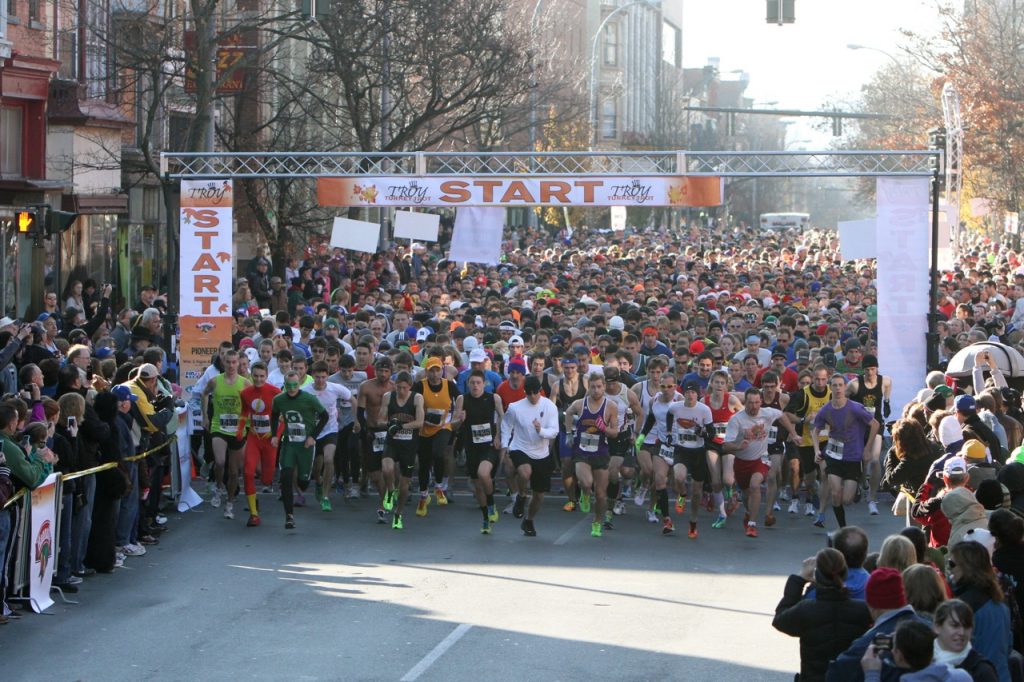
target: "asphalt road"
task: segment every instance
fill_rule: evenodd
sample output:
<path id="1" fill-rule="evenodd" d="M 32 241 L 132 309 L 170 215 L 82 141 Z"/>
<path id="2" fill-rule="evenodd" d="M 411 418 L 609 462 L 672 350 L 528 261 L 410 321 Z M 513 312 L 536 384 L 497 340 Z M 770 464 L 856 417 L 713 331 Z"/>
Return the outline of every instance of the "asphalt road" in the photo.
<path id="1" fill-rule="evenodd" d="M 683 531 L 667 538 L 632 505 L 603 538 L 590 538 L 589 518 L 560 510 L 563 500 L 549 499 L 537 521 L 538 537 L 524 538 L 512 516 L 504 516 L 490 537 L 479 534 L 479 511 L 467 494 L 448 507 L 431 506 L 427 518 L 417 518 L 408 507 L 404 532 L 375 523 L 373 500 L 336 501 L 331 514 L 309 507 L 297 510 L 297 530 L 285 531 L 282 512 L 274 497 L 263 495 L 263 526 L 246 529 L 244 512 L 229 522 L 206 504 L 186 514 L 172 514 L 161 543 L 113 574 L 86 578 L 74 605 L 57 603 L 46 615 L 31 614 L 0 629 L 0 680 L 444 680 L 741 680 L 791 680 L 799 664 L 798 641 L 775 632 L 769 623 L 787 575 L 825 544 L 825 531 L 811 527 L 810 519 L 781 513 L 779 523 L 756 539 L 745 538 L 736 517 L 722 530 L 711 530 L 708 517 L 702 517 L 700 538 L 691 542 Z M 863 503 L 848 512 L 848 520 L 867 529 L 876 550 L 886 534 L 899 530 L 901 520 L 888 515 L 869 517 Z"/>

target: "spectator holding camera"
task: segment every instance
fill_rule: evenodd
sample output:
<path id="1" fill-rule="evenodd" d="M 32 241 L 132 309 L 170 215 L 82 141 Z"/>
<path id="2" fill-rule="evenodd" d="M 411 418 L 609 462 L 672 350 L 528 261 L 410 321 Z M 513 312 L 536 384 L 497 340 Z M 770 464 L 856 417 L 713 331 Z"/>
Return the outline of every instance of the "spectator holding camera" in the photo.
<path id="1" fill-rule="evenodd" d="M 840 654 L 871 625 L 871 615 L 864 601 L 852 599 L 845 583 L 847 576 L 847 565 L 842 553 L 835 549 L 826 548 L 804 561 L 800 573 L 789 577 L 783 597 L 777 606 L 773 626 L 781 632 L 800 638 L 801 667 L 800 681 L 809 682 L 824 680 L 829 661 Z M 813 583 L 816 594 L 815 599 L 803 599 L 806 583 Z"/>
<path id="2" fill-rule="evenodd" d="M 933 662 L 935 634 L 924 622 L 906 621 L 898 625 L 891 637 L 881 635 L 869 646 L 861 660 L 864 682 L 892 681 L 899 680 L 907 682 L 970 682 L 972 678 L 966 671 L 956 669 L 944 663 Z"/>

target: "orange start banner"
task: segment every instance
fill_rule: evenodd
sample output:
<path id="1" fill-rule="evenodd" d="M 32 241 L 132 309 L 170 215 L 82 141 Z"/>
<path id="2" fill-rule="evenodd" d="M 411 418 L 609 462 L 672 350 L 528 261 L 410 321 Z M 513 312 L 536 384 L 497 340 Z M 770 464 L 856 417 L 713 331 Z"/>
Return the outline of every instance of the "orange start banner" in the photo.
<path id="1" fill-rule="evenodd" d="M 722 204 L 722 180 L 718 177 L 666 176 L 549 176 L 521 177 L 467 176 L 437 177 L 368 176 L 323 178 L 318 179 L 318 201 L 321 206 L 373 206 L 396 207 L 420 206 L 511 207 L 517 206 L 646 207 L 703 207 L 716 206 Z"/>
<path id="2" fill-rule="evenodd" d="M 221 342 L 231 340 L 232 326 L 233 260 L 233 194 L 231 181 L 183 181 L 181 185 L 180 218 L 180 340 L 179 344 L 180 384 L 189 392 L 211 362 Z"/>

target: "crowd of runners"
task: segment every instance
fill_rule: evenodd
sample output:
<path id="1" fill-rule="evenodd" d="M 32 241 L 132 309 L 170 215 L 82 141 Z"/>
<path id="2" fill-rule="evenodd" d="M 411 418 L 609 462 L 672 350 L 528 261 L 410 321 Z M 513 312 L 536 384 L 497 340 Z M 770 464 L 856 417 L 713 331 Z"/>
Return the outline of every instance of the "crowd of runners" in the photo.
<path id="1" fill-rule="evenodd" d="M 479 532 L 542 533 L 545 513 L 590 514 L 592 536 L 603 537 L 630 508 L 645 516 L 655 533 L 674 535 L 678 521 L 694 542 L 707 532 L 741 532 L 754 540 L 783 515 L 845 533 L 847 508 L 860 503 L 873 516 L 898 499 L 932 548 L 959 546 L 965 524 L 1004 506 L 1014 510 L 1024 490 L 1024 464 L 1012 464 L 1024 436 L 1020 400 L 990 356 L 980 353 L 973 381 L 950 388 L 941 372 L 923 378 L 916 401 L 892 405 L 892 380 L 879 374 L 873 262 L 842 262 L 834 232 L 760 234 L 695 228 L 608 235 L 579 229 L 571 238 L 542 231 L 511 230 L 499 266 L 446 262 L 435 247 L 418 244 L 370 255 L 323 248 L 276 268 L 260 257 L 235 284 L 234 330 L 190 392 L 164 379 L 163 296 L 146 286 L 135 305 L 111 312 L 110 290 L 72 281 L 63 296 L 48 295 L 34 323 L 0 319 L 0 377 L 8 394 L 0 404 L 0 436 L 12 486 L 36 487 L 54 467 L 65 473 L 151 450 L 175 432 L 175 408 L 188 407 L 192 455 L 213 506 L 229 521 L 296 528 L 305 513 L 331 513 L 336 504 L 361 504 L 367 521 L 414 533 L 408 516 L 432 517 L 440 507 L 473 499 L 480 510 Z M 168 461 L 161 452 L 70 488 L 57 584 L 72 590 L 89 572 L 111 570 L 158 541 L 167 524 L 158 490 Z M 964 346 L 993 339 L 1015 347 L 1024 332 L 1024 266 L 1015 253 L 978 238 L 940 283 L 940 359 L 945 362 Z M 14 514 L 0 513 L 0 541 L 8 570 Z"/>

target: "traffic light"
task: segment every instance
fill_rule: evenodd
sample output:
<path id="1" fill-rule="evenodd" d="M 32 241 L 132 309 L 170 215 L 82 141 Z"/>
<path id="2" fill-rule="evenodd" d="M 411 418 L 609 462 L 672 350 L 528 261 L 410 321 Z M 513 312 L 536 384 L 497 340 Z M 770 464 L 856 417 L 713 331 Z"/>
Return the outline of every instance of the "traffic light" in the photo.
<path id="1" fill-rule="evenodd" d="M 782 25 L 795 22 L 795 0 L 766 0 L 767 4 L 767 23 Z"/>
<path id="2" fill-rule="evenodd" d="M 36 211 L 24 210 L 17 212 L 17 225 L 19 233 L 25 235 L 34 235 L 37 229 L 38 223 L 37 215 Z"/>
<path id="3" fill-rule="evenodd" d="M 69 229 L 78 217 L 79 214 L 51 209 L 46 212 L 46 219 L 45 223 L 46 227 L 45 231 L 47 235 L 59 235 Z"/>

